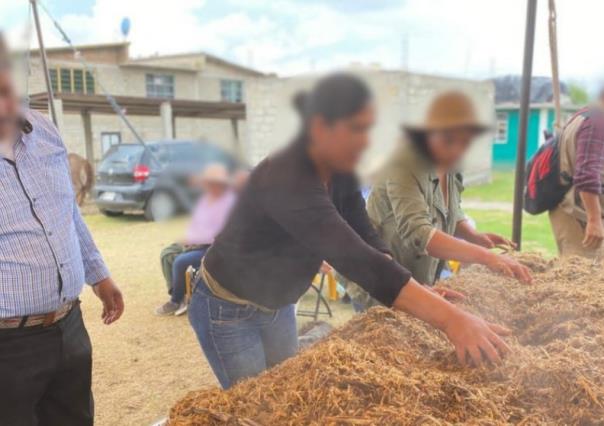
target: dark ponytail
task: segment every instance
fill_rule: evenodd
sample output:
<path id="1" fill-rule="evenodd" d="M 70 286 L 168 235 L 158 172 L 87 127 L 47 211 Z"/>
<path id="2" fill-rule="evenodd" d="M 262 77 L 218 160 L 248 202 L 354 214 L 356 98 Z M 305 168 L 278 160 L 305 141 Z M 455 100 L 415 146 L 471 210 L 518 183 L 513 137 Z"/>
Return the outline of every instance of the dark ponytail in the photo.
<path id="1" fill-rule="evenodd" d="M 302 122 L 301 135 L 306 136 L 310 119 L 316 116 L 322 117 L 329 125 L 339 120 L 351 117 L 361 111 L 372 99 L 372 93 L 366 83 L 356 76 L 345 73 L 334 73 L 319 80 L 310 92 L 300 92 L 293 97 L 292 104 L 299 114 Z"/>

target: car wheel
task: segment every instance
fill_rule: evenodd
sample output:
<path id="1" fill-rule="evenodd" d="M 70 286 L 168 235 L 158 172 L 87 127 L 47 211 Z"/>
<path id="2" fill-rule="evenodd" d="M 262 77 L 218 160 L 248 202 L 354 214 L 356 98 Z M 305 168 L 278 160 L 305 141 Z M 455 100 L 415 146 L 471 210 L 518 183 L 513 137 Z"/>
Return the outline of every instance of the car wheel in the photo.
<path id="1" fill-rule="evenodd" d="M 161 221 L 169 219 L 177 213 L 177 206 L 173 197 L 168 192 L 162 191 L 153 193 L 147 202 L 144 212 L 144 215 L 147 220 L 154 221 Z"/>
<path id="2" fill-rule="evenodd" d="M 108 217 L 118 217 L 123 215 L 125 213 L 122 211 L 114 211 L 110 210 L 100 209 L 100 212 L 104 215 Z"/>

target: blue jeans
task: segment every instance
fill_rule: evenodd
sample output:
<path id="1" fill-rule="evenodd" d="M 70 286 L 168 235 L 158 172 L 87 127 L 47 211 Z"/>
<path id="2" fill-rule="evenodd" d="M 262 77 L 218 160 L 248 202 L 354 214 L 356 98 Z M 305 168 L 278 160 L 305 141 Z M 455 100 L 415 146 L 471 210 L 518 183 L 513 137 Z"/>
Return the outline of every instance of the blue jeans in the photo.
<path id="1" fill-rule="evenodd" d="M 175 258 L 172 269 L 172 283 L 171 302 L 179 304 L 184 300 L 186 285 L 186 271 L 190 265 L 196 268 L 200 267 L 201 260 L 205 253 L 206 249 L 194 250 L 182 253 Z"/>
<path id="2" fill-rule="evenodd" d="M 254 376 L 294 355 L 297 351 L 298 341 L 294 305 L 288 305 L 278 310 L 267 313 L 251 305 L 240 305 L 215 297 L 201 279 L 196 286 L 188 312 L 190 322 L 196 333 L 204 353 L 213 371 L 223 388 L 227 389 L 243 378 Z"/>

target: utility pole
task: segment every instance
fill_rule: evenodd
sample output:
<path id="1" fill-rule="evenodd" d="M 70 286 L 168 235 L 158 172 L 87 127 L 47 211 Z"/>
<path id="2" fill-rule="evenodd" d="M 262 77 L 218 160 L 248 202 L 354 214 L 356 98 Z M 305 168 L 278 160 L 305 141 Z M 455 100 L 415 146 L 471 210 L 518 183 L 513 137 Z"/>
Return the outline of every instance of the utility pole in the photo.
<path id="1" fill-rule="evenodd" d="M 46 54 L 38 11 L 37 0 L 30 0 L 36 29 L 42 65 L 44 74 L 48 97 L 49 109 L 53 124 L 58 127 L 58 122 L 56 110 L 54 102 L 54 95 L 51 83 Z"/>
<path id="2" fill-rule="evenodd" d="M 524 188 L 526 155 L 527 135 L 528 121 L 530 109 L 530 95 L 531 83 L 536 20 L 537 0 L 527 0 L 527 11 L 525 33 L 523 68 L 520 111 L 520 119 L 518 135 L 515 181 L 514 199 L 513 216 L 513 240 L 516 244 L 519 251 L 521 247 L 522 229 L 523 194 Z"/>

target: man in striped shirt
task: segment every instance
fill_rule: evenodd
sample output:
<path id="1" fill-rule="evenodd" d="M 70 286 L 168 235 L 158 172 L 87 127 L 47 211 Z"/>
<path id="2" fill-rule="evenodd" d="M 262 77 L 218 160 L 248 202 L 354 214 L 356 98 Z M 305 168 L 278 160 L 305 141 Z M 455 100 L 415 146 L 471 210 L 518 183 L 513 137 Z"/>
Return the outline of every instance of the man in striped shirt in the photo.
<path id="1" fill-rule="evenodd" d="M 79 212 L 71 185 L 66 150 L 56 128 L 41 114 L 21 108 L 12 78 L 8 52 L 3 45 L 0 33 L 0 384 L 0 425 L 93 425 L 93 403 L 91 391 L 91 344 L 82 320 L 78 299 L 84 283 L 90 284 L 103 304 L 102 320 L 109 325 L 119 318 L 124 308 L 121 293 L 111 278 L 103 260 Z"/>
<path id="2" fill-rule="evenodd" d="M 604 92 L 602 92 L 598 103 L 584 108 L 575 114 L 566 124 L 560 135 L 561 171 L 573 178 L 573 185 L 561 204 L 550 212 L 550 219 L 560 255 L 578 255 L 592 258 L 601 257 L 604 253 L 602 242 L 604 238 L 604 196 L 603 192 L 604 176 Z"/>

